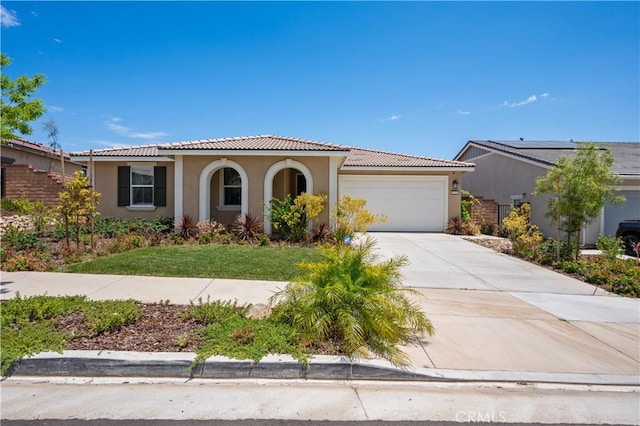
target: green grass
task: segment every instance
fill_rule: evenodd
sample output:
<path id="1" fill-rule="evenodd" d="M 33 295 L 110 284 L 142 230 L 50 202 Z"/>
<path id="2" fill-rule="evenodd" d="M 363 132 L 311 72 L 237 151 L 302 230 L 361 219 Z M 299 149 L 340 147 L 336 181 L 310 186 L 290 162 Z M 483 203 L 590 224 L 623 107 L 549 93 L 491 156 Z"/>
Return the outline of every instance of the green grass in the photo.
<path id="1" fill-rule="evenodd" d="M 297 265 L 301 262 L 311 262 L 319 260 L 321 255 L 319 250 L 312 248 L 290 247 L 269 247 L 230 245 L 187 245 L 183 246 L 156 246 L 98 258 L 88 262 L 68 265 L 65 272 L 104 274 L 161 276 L 245 279 L 255 279 L 281 281 L 289 281 L 301 273 Z"/>

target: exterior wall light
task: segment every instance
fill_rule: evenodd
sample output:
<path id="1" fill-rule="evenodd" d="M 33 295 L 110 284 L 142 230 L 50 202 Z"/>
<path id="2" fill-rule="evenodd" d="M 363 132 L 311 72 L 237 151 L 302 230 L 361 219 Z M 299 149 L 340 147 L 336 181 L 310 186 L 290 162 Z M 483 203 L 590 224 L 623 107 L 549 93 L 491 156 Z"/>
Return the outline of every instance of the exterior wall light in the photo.
<path id="1" fill-rule="evenodd" d="M 459 182 L 456 180 L 455 179 L 452 183 L 452 187 L 455 191 L 456 190 L 459 188 Z"/>

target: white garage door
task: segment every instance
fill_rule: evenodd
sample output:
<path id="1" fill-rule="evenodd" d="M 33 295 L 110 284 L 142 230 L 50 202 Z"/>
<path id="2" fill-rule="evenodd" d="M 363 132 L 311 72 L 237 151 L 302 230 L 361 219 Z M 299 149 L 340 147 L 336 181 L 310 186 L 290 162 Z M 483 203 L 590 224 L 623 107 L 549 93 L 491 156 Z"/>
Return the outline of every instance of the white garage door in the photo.
<path id="1" fill-rule="evenodd" d="M 348 195 L 354 198 L 363 198 L 367 200 L 366 209 L 375 214 L 386 214 L 388 218 L 386 223 L 373 225 L 368 231 L 440 232 L 444 231 L 446 222 L 448 205 L 447 201 L 447 177 L 442 176 L 360 176 L 344 175 L 339 177 L 340 195 Z"/>

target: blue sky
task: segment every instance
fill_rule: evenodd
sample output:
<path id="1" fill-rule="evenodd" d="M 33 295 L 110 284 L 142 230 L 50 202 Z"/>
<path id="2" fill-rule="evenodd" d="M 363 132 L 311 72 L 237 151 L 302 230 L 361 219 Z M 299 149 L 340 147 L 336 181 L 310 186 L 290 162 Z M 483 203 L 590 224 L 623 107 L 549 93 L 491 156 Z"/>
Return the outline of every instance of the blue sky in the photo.
<path id="1" fill-rule="evenodd" d="M 640 2 L 138 2 L 2 2 L 1 48 L 14 62 L 4 71 L 11 77 L 44 73 L 49 82 L 37 92 L 49 110 L 34 126 L 34 133 L 26 139 L 48 144 L 42 123 L 52 118 L 59 127 L 59 141 L 66 151 L 221 137 L 274 134 L 447 159 L 452 158 L 469 139 L 636 141 L 640 140 Z"/>

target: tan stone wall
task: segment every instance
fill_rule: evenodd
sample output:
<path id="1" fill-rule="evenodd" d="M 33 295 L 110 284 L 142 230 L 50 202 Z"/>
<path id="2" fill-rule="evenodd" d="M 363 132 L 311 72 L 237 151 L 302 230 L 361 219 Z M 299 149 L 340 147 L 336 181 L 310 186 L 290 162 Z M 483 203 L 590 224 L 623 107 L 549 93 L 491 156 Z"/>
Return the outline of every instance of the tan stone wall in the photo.
<path id="1" fill-rule="evenodd" d="M 475 197 L 478 203 L 472 203 L 471 208 L 471 215 L 472 221 L 479 225 L 481 225 L 488 222 L 494 224 L 494 233 L 497 232 L 499 226 L 498 222 L 499 206 L 495 200 L 489 199 L 485 199 L 481 197 Z M 469 197 L 462 197 L 465 199 L 469 200 Z"/>
<path id="2" fill-rule="evenodd" d="M 5 197 L 9 199 L 18 199 L 25 195 L 30 201 L 41 201 L 47 206 L 57 206 L 59 203 L 58 194 L 63 188 L 60 175 L 48 174 L 46 171 L 36 170 L 29 165 L 23 164 L 5 165 Z M 68 175 L 66 179 L 72 179 Z"/>

